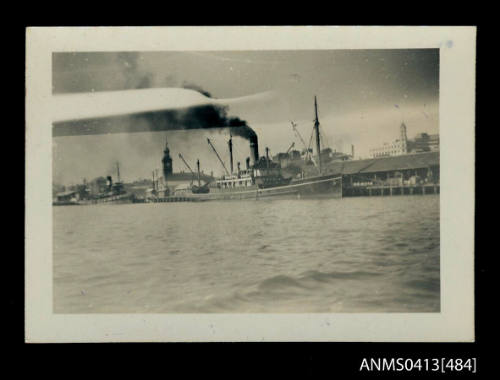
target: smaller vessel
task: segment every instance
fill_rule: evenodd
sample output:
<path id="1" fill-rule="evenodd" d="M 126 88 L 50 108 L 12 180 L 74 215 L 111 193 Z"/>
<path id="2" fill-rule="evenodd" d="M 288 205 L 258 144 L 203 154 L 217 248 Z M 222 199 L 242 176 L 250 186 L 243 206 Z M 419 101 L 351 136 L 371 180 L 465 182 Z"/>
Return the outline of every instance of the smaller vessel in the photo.
<path id="1" fill-rule="evenodd" d="M 193 175 L 193 179 L 191 181 L 190 188 L 192 193 L 195 194 L 205 194 L 209 192 L 209 186 L 210 182 L 206 182 L 205 184 L 201 185 L 200 170 L 200 162 L 198 158 L 197 163 L 197 174 L 195 174 L 189 165 L 185 160 L 181 153 L 179 153 L 179 157 L 183 162 L 188 169 L 192 174 Z M 194 177 L 197 176 L 197 185 L 193 183 Z"/>
<path id="2" fill-rule="evenodd" d="M 112 176 L 107 176 L 107 190 L 96 195 L 87 201 L 91 204 L 96 203 L 111 203 L 115 204 L 122 203 L 128 203 L 132 202 L 133 195 L 128 193 L 125 189 L 124 184 L 120 178 L 120 169 L 118 161 L 116 164 L 117 174 L 117 181 L 113 183 Z"/>
<path id="3" fill-rule="evenodd" d="M 117 172 L 117 181 L 113 183 L 113 179 L 111 175 L 106 177 L 106 186 L 98 192 L 93 194 L 88 190 L 86 183 L 77 186 L 78 190 L 74 190 L 63 193 L 57 194 L 56 198 L 53 202 L 53 206 L 68 205 L 87 205 L 103 203 L 112 204 L 131 203 L 134 199 L 134 195 L 126 191 L 124 184 L 120 179 L 120 172 L 119 163 L 116 164 Z"/>

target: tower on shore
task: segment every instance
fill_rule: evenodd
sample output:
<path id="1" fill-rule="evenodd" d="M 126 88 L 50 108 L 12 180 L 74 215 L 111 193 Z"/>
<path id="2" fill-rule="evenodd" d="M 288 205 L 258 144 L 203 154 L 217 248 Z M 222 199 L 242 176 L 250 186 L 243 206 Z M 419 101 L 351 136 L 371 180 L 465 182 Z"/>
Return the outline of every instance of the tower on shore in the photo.
<path id="1" fill-rule="evenodd" d="M 167 178 L 171 175 L 173 171 L 172 164 L 172 159 L 170 155 L 170 152 L 167 139 L 166 140 L 164 154 L 162 161 L 163 167 L 163 171 L 164 179 L 167 180 Z"/>
<path id="2" fill-rule="evenodd" d="M 401 146 L 402 154 L 406 154 L 408 152 L 407 141 L 407 135 L 406 126 L 404 122 L 402 122 L 400 128 L 400 134 Z"/>

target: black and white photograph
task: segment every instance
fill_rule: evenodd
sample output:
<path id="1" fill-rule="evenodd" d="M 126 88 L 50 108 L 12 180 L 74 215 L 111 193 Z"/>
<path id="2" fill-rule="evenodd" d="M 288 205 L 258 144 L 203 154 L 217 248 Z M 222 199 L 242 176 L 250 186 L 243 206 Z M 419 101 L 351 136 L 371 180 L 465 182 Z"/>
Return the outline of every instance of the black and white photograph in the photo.
<path id="1" fill-rule="evenodd" d="M 43 280 L 27 274 L 27 283 L 43 281 L 48 290 L 43 310 L 55 318 L 99 318 L 141 315 L 188 320 L 195 318 L 256 318 L 257 325 L 271 317 L 275 330 L 281 319 L 299 315 L 322 319 L 321 328 L 327 328 L 338 318 L 350 321 L 369 316 L 390 326 L 389 316 L 400 318 L 395 331 L 414 317 L 421 317 L 427 325 L 462 307 L 446 294 L 457 290 L 447 278 L 452 275 L 467 288 L 460 302 L 472 301 L 471 280 L 461 275 L 471 268 L 456 267 L 474 258 L 467 239 L 462 245 L 464 260 L 442 241 L 461 234 L 447 212 L 462 199 L 464 216 L 473 205 L 466 193 L 473 184 L 473 168 L 452 166 L 457 155 L 466 160 L 472 155 L 446 137 L 472 139 L 468 116 L 459 117 L 468 126 L 463 129 L 448 117 L 450 92 L 443 85 L 453 71 L 444 52 L 461 49 L 462 39 L 444 38 L 440 44 L 372 45 L 350 47 L 328 40 L 332 47 L 314 44 L 314 34 L 298 26 L 292 33 L 302 33 L 309 45 L 294 48 L 269 44 L 259 49 L 242 39 L 219 47 L 214 43 L 202 47 L 205 26 L 196 29 L 199 41 L 190 40 L 185 49 L 173 41 L 179 28 L 166 28 L 165 45 L 125 46 L 111 37 L 128 28 L 114 28 L 105 45 L 89 30 L 84 46 L 71 48 L 71 35 L 60 32 L 62 49 L 48 48 L 43 86 L 51 92 L 31 101 L 43 105 L 43 126 L 27 119 L 28 129 L 44 129 L 43 154 L 33 152 L 26 165 L 44 165 L 47 188 L 32 200 L 44 204 L 46 247 Z M 271 40 L 281 33 L 286 40 L 287 28 L 274 27 L 267 34 Z M 462 222 L 464 240 L 471 232 L 473 218 Z M 318 39 L 336 31 L 323 26 L 318 32 Z M 99 328 L 98 337 L 114 340 L 112 335 Z M 211 340 L 234 339 L 228 331 Z M 471 337 L 469 332 L 456 333 L 450 326 L 450 335 Z M 353 324 L 352 330 L 363 331 L 363 322 Z M 474 29 L 456 28 L 472 37 Z M 452 184 L 449 172 L 463 180 Z M 336 340 L 334 330 L 322 338 Z M 473 312 L 470 303 L 463 321 Z"/>

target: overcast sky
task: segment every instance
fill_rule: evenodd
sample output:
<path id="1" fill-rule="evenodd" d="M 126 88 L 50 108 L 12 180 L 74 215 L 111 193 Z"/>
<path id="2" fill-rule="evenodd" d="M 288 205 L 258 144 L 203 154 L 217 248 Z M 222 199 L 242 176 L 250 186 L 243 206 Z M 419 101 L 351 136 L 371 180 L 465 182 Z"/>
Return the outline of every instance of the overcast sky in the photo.
<path id="1" fill-rule="evenodd" d="M 439 85 L 439 49 L 412 50 L 335 50 L 311 51 L 168 52 L 114 53 L 54 53 L 53 58 L 53 94 L 84 92 L 109 91 L 157 87 L 183 87 L 198 88 L 209 93 L 213 98 L 231 98 L 271 91 L 273 96 L 232 105 L 228 114 L 245 120 L 258 133 L 261 156 L 268 145 L 273 155 L 288 148 L 293 141 L 299 149 L 301 144 L 294 134 L 289 121 L 296 122 L 303 137 L 308 143 L 312 131 L 314 114 L 314 94 L 318 97 L 319 116 L 326 143 L 334 149 L 350 152 L 350 144 L 354 144 L 357 157 L 368 157 L 369 149 L 398 138 L 400 122 L 405 121 L 410 139 L 419 132 L 438 133 Z M 205 140 L 210 136 L 224 160 L 228 160 L 226 132 L 191 131 L 170 131 L 164 132 L 63 137 L 54 137 L 54 181 L 66 184 L 113 173 L 116 161 L 120 162 L 121 174 L 124 180 L 129 181 L 140 178 L 150 178 L 152 169 L 161 167 L 162 150 L 167 136 L 174 161 L 174 171 L 185 170 L 178 157 L 179 151 L 192 165 L 198 157 L 205 172 L 222 173 L 221 167 Z M 248 142 L 235 137 L 235 160 L 243 163 L 249 154 Z"/>

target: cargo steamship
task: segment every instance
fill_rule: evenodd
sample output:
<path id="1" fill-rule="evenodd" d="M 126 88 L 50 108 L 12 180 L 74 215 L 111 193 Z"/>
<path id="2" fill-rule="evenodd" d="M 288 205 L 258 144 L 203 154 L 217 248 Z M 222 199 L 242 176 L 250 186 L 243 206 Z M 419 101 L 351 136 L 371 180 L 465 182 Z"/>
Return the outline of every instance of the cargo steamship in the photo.
<path id="1" fill-rule="evenodd" d="M 342 194 L 342 179 L 337 175 L 330 174 L 326 175 L 322 171 L 319 123 L 316 98 L 315 99 L 315 111 L 314 130 L 316 146 L 316 157 L 317 175 L 305 177 L 303 173 L 299 178 L 285 177 L 282 172 L 280 164 L 273 162 L 269 156 L 269 149 L 266 147 L 266 155 L 259 158 L 258 140 L 256 135 L 250 136 L 250 156 L 246 160 L 246 168 L 241 170 L 239 161 L 235 171 L 233 165 L 232 136 L 228 141 L 230 164 L 230 170 L 228 170 L 210 140 L 207 140 L 225 171 L 225 175 L 212 183 L 206 182 L 202 184 L 200 178 L 200 164 L 197 160 L 197 174 L 192 170 L 181 155 L 179 156 L 192 173 L 194 179 L 197 175 L 197 183 L 181 189 L 176 189 L 168 194 L 162 201 L 190 200 L 194 201 L 215 200 L 260 199 L 279 197 L 292 197 L 296 198 L 309 197 L 325 197 L 340 198 Z M 168 183 L 168 176 L 164 166 L 165 179 Z"/>

